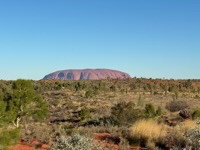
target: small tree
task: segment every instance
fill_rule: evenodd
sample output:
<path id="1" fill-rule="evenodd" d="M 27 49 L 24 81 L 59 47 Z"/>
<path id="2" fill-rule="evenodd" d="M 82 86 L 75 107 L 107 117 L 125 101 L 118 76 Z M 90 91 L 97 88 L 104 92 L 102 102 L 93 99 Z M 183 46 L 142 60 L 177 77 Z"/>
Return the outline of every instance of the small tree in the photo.
<path id="1" fill-rule="evenodd" d="M 32 82 L 28 80 L 23 80 L 21 79 L 14 82 L 13 81 L 12 87 L 13 93 L 11 94 L 11 98 L 5 103 L 6 105 L 6 109 L 5 111 L 6 115 L 4 116 L 4 120 L 10 122 L 12 122 L 14 126 L 18 128 L 22 119 L 29 117 L 31 117 L 37 120 L 43 119 L 47 116 L 48 110 L 46 103 L 44 102 L 42 98 L 35 93 L 34 88 Z M 4 103 L 0 104 L 3 108 Z"/>

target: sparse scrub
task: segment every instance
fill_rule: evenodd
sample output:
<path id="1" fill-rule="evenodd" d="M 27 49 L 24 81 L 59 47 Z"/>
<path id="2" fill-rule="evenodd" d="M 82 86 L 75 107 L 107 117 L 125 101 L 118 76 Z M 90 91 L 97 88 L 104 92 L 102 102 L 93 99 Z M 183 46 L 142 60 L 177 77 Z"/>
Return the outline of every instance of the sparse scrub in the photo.
<path id="1" fill-rule="evenodd" d="M 151 149 L 162 148 L 181 149 L 186 148 L 189 143 L 185 135 L 193 128 L 194 122 L 190 122 L 190 117 L 186 117 L 192 115 L 195 120 L 200 116 L 200 112 L 198 107 L 200 103 L 199 98 L 197 95 L 200 84 L 199 80 L 191 80 L 192 86 L 186 85 L 188 81 L 184 80 L 169 80 L 136 78 L 128 79 L 127 80 L 113 79 L 98 81 L 55 81 L 51 80 L 47 81 L 28 81 L 33 83 L 33 93 L 42 97 L 43 102 L 47 103 L 47 107 L 49 110 L 49 114 L 46 121 L 41 121 L 37 124 L 38 109 L 33 103 L 26 103 L 27 109 L 22 110 L 32 111 L 28 116 L 21 116 L 22 119 L 19 121 L 22 137 L 26 137 L 25 144 L 35 139 L 39 142 L 44 143 L 49 143 L 49 145 L 54 142 L 56 137 L 61 135 L 65 137 L 78 134 L 85 137 L 93 137 L 95 133 L 107 133 L 112 137 L 120 139 L 120 143 L 117 143 L 120 148 L 127 150 L 128 144 L 133 145 L 139 145 Z M 11 102 L 15 96 L 15 101 L 18 102 L 17 98 L 21 93 L 14 93 L 19 90 L 13 91 L 13 84 L 17 81 L 0 81 L 0 127 L 12 127 L 12 121 L 5 119 L 16 115 L 5 112 L 9 109 L 12 113 L 17 111 L 14 109 L 7 108 L 7 102 L 13 105 Z M 167 128 L 167 132 L 166 136 L 160 136 L 160 138 L 141 136 L 131 136 L 131 127 L 136 122 L 142 119 L 147 119 L 151 118 L 155 119 L 153 129 L 157 126 L 164 126 L 162 131 L 166 131 L 165 127 Z M 146 128 L 142 129 L 144 133 L 153 130 L 148 127 L 148 123 L 145 123 Z M 157 123 L 157 119 L 161 122 L 166 122 L 169 126 Z M 174 96 L 174 101 L 170 102 L 173 94 Z M 187 101 L 181 100 L 181 98 L 187 99 Z M 178 92 L 178 96 L 176 99 L 176 92 Z M 30 94 L 27 91 L 24 95 Z M 192 93 L 195 89 L 197 93 Z M 32 113 L 34 110 L 37 114 Z M 182 109 L 186 107 L 190 109 Z M 194 109 L 196 111 L 189 112 Z M 171 111 L 166 111 L 166 108 Z"/>
<path id="2" fill-rule="evenodd" d="M 187 137 L 187 141 L 189 144 L 191 149 L 195 150 L 199 150 L 200 148 L 200 123 L 198 122 L 197 121 L 198 126 L 197 124 L 196 128 L 192 129 L 188 134 Z"/>
<path id="3" fill-rule="evenodd" d="M 195 128 L 196 127 L 196 123 L 194 121 L 190 120 L 185 120 L 185 121 L 180 123 L 176 126 L 172 128 L 169 128 L 168 133 L 164 139 L 163 140 L 165 144 L 166 145 L 171 148 L 174 149 L 182 149 L 187 147 L 188 145 L 187 139 L 186 138 L 190 130 Z"/>
<path id="4" fill-rule="evenodd" d="M 69 150 L 91 150 L 92 148 L 99 149 L 101 148 L 91 139 L 84 136 L 78 135 L 73 135 L 73 136 L 65 138 L 66 137 L 63 137 L 57 138 L 57 141 L 53 148 L 53 150 L 66 150 L 64 149 Z"/>

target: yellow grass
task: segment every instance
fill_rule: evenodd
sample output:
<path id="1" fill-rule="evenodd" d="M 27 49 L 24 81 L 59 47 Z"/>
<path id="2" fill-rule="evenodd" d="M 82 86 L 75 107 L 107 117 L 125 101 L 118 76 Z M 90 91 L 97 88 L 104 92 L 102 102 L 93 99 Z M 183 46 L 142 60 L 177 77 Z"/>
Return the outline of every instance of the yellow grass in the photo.
<path id="1" fill-rule="evenodd" d="M 141 120 L 137 122 L 132 126 L 131 131 L 133 136 L 139 138 L 145 138 L 145 139 L 157 141 L 159 139 L 165 136 L 166 136 L 167 132 L 167 126 L 163 124 L 158 124 L 156 121 L 152 120 Z"/>
<path id="2" fill-rule="evenodd" d="M 187 133 L 189 130 L 194 129 L 197 125 L 195 121 L 191 120 L 185 120 L 184 122 L 180 123 L 181 124 L 177 127 L 178 129 L 177 130 L 183 134 Z"/>

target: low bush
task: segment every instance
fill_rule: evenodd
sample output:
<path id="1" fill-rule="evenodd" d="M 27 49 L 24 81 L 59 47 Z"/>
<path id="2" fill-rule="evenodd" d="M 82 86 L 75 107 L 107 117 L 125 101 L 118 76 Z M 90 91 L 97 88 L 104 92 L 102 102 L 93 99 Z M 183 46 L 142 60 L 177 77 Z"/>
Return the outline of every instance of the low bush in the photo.
<path id="1" fill-rule="evenodd" d="M 146 104 L 145 107 L 145 111 L 146 117 L 151 118 L 156 116 L 156 114 L 154 106 L 151 104 Z"/>
<path id="2" fill-rule="evenodd" d="M 78 135 L 72 135 L 74 136 L 66 137 L 68 138 L 62 137 L 58 138 L 56 143 L 53 148 L 53 150 L 91 150 L 93 148 L 97 149 L 97 150 L 101 148 L 91 139 L 84 136 Z"/>
<path id="3" fill-rule="evenodd" d="M 86 120 L 90 118 L 90 110 L 86 108 L 85 108 L 81 109 L 81 111 L 79 112 L 79 116 L 81 119 L 82 120 Z"/>
<path id="4" fill-rule="evenodd" d="M 178 100 L 180 101 L 172 101 L 166 105 L 166 109 L 167 109 L 171 112 L 175 112 L 185 109 L 189 107 L 188 103 L 186 101 L 182 101 Z"/>
<path id="5" fill-rule="evenodd" d="M 18 129 L 14 129 L 10 130 L 6 129 L 2 129 L 2 131 L 0 131 L 0 149 L 6 149 L 7 146 L 18 144 L 17 143 L 20 137 L 20 130 Z"/>
<path id="6" fill-rule="evenodd" d="M 193 121 L 188 119 L 183 122 L 179 123 L 178 125 L 173 127 L 174 128 L 169 128 L 169 131 L 165 138 L 163 139 L 163 143 L 168 147 L 172 149 L 184 149 L 186 148 L 187 150 L 188 143 L 186 137 L 186 136 L 190 130 L 195 128 L 196 127 L 196 123 Z"/>
<path id="7" fill-rule="evenodd" d="M 197 109 L 199 110 L 195 110 L 192 114 L 192 117 L 194 120 L 200 118 L 200 109 Z"/>
<path id="8" fill-rule="evenodd" d="M 161 107 L 159 107 L 155 110 L 154 106 L 150 103 L 148 104 L 146 104 L 145 107 L 145 114 L 147 118 L 153 118 L 157 116 L 160 116 L 162 114 L 162 110 Z"/>
<path id="9" fill-rule="evenodd" d="M 111 117 L 114 121 L 116 124 L 117 125 L 121 126 L 126 125 L 130 125 L 136 121 L 141 118 L 144 118 L 145 116 L 144 111 L 140 109 L 135 108 L 135 104 L 131 102 L 125 103 L 127 102 L 121 102 L 117 104 L 111 108 Z"/>
<path id="10" fill-rule="evenodd" d="M 197 150 L 199 150 L 200 148 L 200 122 L 196 123 L 198 124 L 198 126 L 190 131 L 187 136 L 187 140 L 190 146 L 190 149 Z"/>

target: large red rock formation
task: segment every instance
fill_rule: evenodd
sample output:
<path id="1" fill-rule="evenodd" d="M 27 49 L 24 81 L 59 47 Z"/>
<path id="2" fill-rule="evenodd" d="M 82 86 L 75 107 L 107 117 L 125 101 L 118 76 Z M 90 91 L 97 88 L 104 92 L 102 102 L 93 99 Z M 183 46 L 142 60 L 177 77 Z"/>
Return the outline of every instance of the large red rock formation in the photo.
<path id="1" fill-rule="evenodd" d="M 83 70 L 66 70 L 58 71 L 47 75 L 42 79 L 45 80 L 53 80 L 51 79 L 60 80 L 97 80 L 111 78 L 111 79 L 115 79 L 120 78 L 118 79 L 130 78 L 131 76 L 129 74 L 122 72 L 114 70 L 104 69 L 85 69 Z"/>

